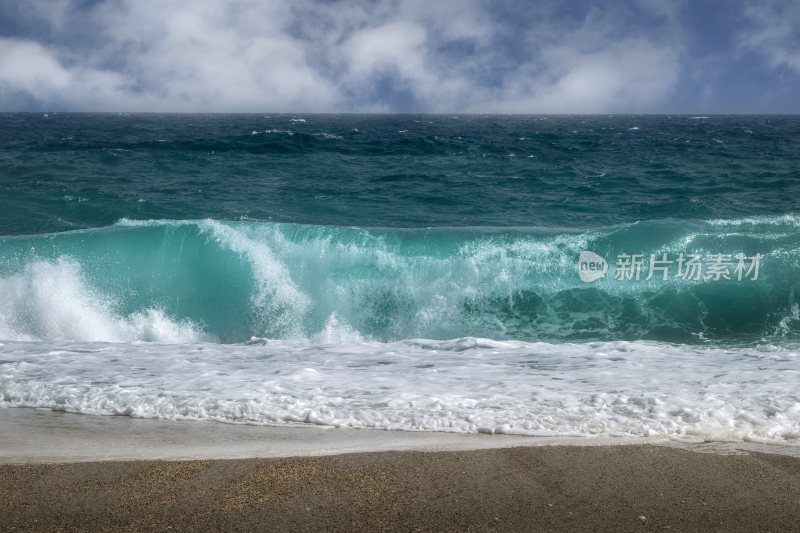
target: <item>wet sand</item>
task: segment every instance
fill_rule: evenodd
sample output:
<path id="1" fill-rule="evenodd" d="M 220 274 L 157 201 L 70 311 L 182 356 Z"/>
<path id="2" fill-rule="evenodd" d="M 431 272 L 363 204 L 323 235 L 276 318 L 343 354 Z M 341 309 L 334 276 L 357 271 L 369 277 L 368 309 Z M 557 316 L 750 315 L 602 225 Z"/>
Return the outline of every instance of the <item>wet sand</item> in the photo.
<path id="1" fill-rule="evenodd" d="M 800 460 L 789 456 L 757 453 L 723 455 L 651 445 L 621 446 L 548 446 L 448 452 L 379 452 L 316 457 L 175 461 L 138 461 L 0 465 L 0 530 L 50 531 L 81 530 L 178 531 L 201 530 L 476 531 L 797 531 L 800 523 Z"/>

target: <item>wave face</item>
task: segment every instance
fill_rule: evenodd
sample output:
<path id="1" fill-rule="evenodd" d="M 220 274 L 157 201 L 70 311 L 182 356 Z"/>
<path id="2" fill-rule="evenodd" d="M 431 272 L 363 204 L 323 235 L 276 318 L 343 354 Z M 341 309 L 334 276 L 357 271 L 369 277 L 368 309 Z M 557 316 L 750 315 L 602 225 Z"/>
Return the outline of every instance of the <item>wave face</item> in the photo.
<path id="1" fill-rule="evenodd" d="M 480 228 L 376 229 L 244 221 L 121 221 L 109 227 L 54 234 L 0 238 L 0 339 L 77 341 L 242 342 L 254 337 L 276 339 L 311 339 L 324 342 L 362 340 L 393 341 L 412 338 L 441 339 L 475 337 L 529 341 L 654 340 L 685 343 L 795 340 L 800 332 L 800 311 L 796 300 L 800 279 L 800 218 L 788 215 L 734 220 L 688 221 L 662 220 L 624 224 L 588 231 L 527 228 L 507 229 Z M 621 253 L 670 253 L 690 252 L 763 254 L 759 279 L 738 281 L 618 280 L 608 277 L 587 285 L 578 278 L 577 259 L 582 250 L 591 250 L 611 259 Z"/>

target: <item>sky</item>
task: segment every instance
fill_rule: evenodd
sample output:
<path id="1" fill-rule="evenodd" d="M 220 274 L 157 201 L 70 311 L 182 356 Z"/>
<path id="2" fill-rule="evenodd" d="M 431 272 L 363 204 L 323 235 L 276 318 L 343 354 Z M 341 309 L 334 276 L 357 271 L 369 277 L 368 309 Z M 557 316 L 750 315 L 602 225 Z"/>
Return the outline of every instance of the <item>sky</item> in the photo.
<path id="1" fill-rule="evenodd" d="M 800 0 L 571 0 L 567 1 L 449 0 L 336 1 L 329 0 L 0 0 L 0 111 L 36 111 L 492 113 L 800 113 Z"/>

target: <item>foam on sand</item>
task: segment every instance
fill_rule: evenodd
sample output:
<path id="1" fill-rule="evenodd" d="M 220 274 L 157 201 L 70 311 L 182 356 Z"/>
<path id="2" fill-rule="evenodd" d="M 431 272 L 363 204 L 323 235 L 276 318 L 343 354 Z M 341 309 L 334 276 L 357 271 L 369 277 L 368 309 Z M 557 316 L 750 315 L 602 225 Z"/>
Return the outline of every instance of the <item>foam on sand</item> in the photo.
<path id="1" fill-rule="evenodd" d="M 617 438 L 555 438 L 515 436 L 332 429 L 303 426 L 264 426 L 219 424 L 212 422 L 191 422 L 177 423 L 172 421 L 135 419 L 123 417 L 90 417 L 32 409 L 0 409 L 0 423 L 4 429 L 0 436 L 0 464 L 39 463 L 64 463 L 133 460 L 229 459 L 336 455 L 348 453 L 391 451 L 458 451 L 526 446 L 594 446 L 647 444 L 680 448 L 697 452 L 727 455 L 755 452 L 770 453 L 800 457 L 800 449 L 751 443 L 690 443 L 658 438 L 621 439 Z"/>

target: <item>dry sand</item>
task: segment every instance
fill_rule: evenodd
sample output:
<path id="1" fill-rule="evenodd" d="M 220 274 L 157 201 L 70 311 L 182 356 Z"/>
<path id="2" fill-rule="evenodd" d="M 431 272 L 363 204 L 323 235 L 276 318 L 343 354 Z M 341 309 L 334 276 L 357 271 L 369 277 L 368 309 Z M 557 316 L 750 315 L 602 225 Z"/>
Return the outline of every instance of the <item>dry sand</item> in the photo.
<path id="1" fill-rule="evenodd" d="M 380 452 L 318 457 L 177 461 L 138 461 L 0 465 L 0 530 L 51 531 L 87 530 L 174 531 L 270 531 L 299 530 L 378 531 L 383 530 L 426 531 L 800 531 L 800 460 L 794 457 L 756 453 L 717 455 L 649 445 L 588 447 L 554 446 L 447 452 Z"/>

